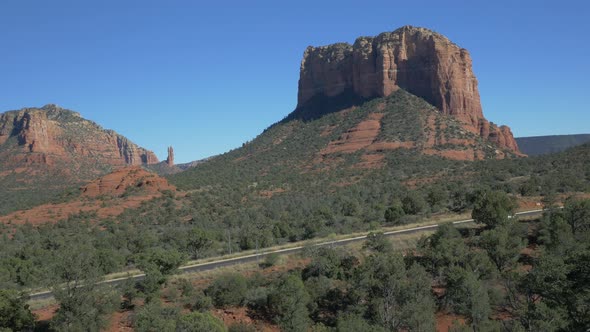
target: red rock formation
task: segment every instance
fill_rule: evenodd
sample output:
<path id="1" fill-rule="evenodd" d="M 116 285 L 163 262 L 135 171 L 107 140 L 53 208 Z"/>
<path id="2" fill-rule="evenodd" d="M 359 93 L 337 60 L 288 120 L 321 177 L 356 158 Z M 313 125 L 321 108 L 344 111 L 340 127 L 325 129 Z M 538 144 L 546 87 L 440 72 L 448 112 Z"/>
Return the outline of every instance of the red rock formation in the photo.
<path id="1" fill-rule="evenodd" d="M 168 156 L 166 162 L 168 165 L 169 166 L 173 166 L 174 164 L 174 151 L 172 146 L 168 147 Z"/>
<path id="2" fill-rule="evenodd" d="M 445 133 L 449 123 L 445 123 L 443 116 L 437 112 L 419 111 L 426 113 L 420 125 L 425 129 L 420 137 L 415 140 L 387 140 L 379 139 L 379 134 L 382 129 L 381 121 L 386 113 L 379 112 L 369 113 L 366 118 L 345 132 L 336 140 L 329 142 L 327 146 L 321 150 L 314 163 L 322 163 L 333 158 L 332 154 L 352 153 L 364 150 L 362 161 L 356 167 L 365 168 L 376 168 L 384 165 L 383 160 L 385 152 L 400 149 L 413 149 L 427 155 L 435 155 L 456 160 L 481 160 L 486 158 L 486 149 L 490 155 L 495 154 L 495 158 L 503 159 L 506 155 L 504 151 L 496 150 L 489 151 L 485 144 L 479 140 L 477 134 L 465 131 L 461 133 L 455 130 Z M 499 141 L 503 136 L 497 134 L 508 127 L 497 127 L 488 123 L 488 137 L 499 145 L 506 145 L 510 142 Z M 450 125 L 461 126 L 458 121 L 452 120 Z"/>
<path id="3" fill-rule="evenodd" d="M 4 216 L 0 216 L 0 224 L 21 224 L 25 223 L 40 224 L 59 221 L 65 219 L 70 215 L 82 212 L 96 212 L 98 220 L 109 217 L 116 217 L 128 209 L 136 209 L 144 202 L 162 196 L 162 192 L 168 190 L 180 194 L 173 185 L 169 184 L 166 179 L 160 177 L 153 173 L 149 172 L 138 166 L 124 167 L 95 180 L 80 188 L 81 196 L 62 203 L 46 204 L 34 207 L 30 209 L 14 212 Z"/>
<path id="4" fill-rule="evenodd" d="M 163 190 L 171 190 L 175 192 L 176 188 L 168 183 L 165 179 L 160 177 L 137 166 L 133 166 L 120 169 L 93 181 L 81 188 L 82 196 L 85 197 L 114 196 L 121 196 L 128 190 L 132 191 L 134 190 L 141 191 L 143 195 L 148 193 L 153 194 Z"/>
<path id="5" fill-rule="evenodd" d="M 152 164 L 157 163 L 158 159 L 153 152 L 139 147 L 124 137 L 111 130 L 105 130 L 93 122 L 84 119 L 77 113 L 60 108 L 54 105 L 48 105 L 40 109 L 30 108 L 0 114 L 0 147 L 3 147 L 0 157 L 6 162 L 12 160 L 24 161 L 34 163 L 49 164 L 53 161 L 85 163 L 98 167 L 106 165 L 117 166 Z"/>
<path id="6" fill-rule="evenodd" d="M 519 149 L 516 140 L 515 140 L 510 128 L 507 126 L 503 126 L 497 127 L 495 124 L 491 123 L 484 119 L 482 119 L 480 123 L 480 136 L 498 145 L 498 146 L 507 148 L 518 153 L 519 153 Z"/>
<path id="7" fill-rule="evenodd" d="M 298 99 L 298 108 L 317 95 L 336 96 L 348 91 L 353 91 L 356 95 L 366 98 L 387 96 L 400 88 L 420 97 L 437 107 L 441 112 L 455 117 L 465 125 L 465 129 L 478 134 L 504 148 L 520 153 L 508 126 L 497 128 L 489 123 L 483 116 L 478 89 L 478 82 L 472 70 L 472 62 L 468 51 L 461 48 L 442 35 L 427 29 L 406 26 L 391 32 L 383 33 L 375 37 L 362 37 L 357 39 L 353 45 L 341 43 L 320 47 L 308 47 L 305 52 L 300 71 Z"/>
<path id="8" fill-rule="evenodd" d="M 377 137 L 381 128 L 380 121 L 384 114 L 382 113 L 371 113 L 367 119 L 361 122 L 356 126 L 345 133 L 337 140 L 329 143 L 327 147 L 319 152 L 323 155 L 341 152 L 346 153 L 354 152 L 372 145 Z"/>

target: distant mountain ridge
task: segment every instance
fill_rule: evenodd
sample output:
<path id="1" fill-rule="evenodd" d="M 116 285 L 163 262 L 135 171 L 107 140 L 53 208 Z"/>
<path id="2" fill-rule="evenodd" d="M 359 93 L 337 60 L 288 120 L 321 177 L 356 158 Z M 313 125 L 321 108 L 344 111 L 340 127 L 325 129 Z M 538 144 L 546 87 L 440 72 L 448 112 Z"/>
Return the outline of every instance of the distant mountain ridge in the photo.
<path id="1" fill-rule="evenodd" d="M 55 197 L 59 191 L 74 184 L 92 180 L 117 168 L 132 165 L 138 166 L 158 163 L 158 159 L 153 152 L 138 146 L 125 137 L 112 130 L 106 130 L 94 122 L 84 119 L 79 113 L 50 104 L 40 108 L 25 108 L 0 114 L 0 185 L 4 188 L 0 193 L 0 212 L 38 203 Z"/>
<path id="2" fill-rule="evenodd" d="M 554 135 L 544 136 L 522 137 L 515 138 L 522 152 L 530 156 L 546 154 L 560 152 L 572 147 L 584 144 L 590 142 L 590 134 L 577 134 L 573 135 Z"/>

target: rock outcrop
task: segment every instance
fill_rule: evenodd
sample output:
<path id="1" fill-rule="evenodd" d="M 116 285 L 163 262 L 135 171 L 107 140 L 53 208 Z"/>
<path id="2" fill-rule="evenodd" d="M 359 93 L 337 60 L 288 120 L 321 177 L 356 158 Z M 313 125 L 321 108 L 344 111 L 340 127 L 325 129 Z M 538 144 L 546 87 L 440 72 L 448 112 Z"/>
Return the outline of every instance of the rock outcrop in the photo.
<path id="1" fill-rule="evenodd" d="M 146 166 L 158 163 L 157 157 L 150 151 L 138 146 L 126 138 L 111 130 L 105 130 L 94 122 L 84 119 L 78 113 L 52 105 L 47 105 L 41 108 L 26 108 L 0 114 L 0 189 L 0 214 L 51 201 L 65 189 L 97 178 L 115 170 L 129 166 Z"/>
<path id="2" fill-rule="evenodd" d="M 119 169 L 89 183 L 81 188 L 82 197 L 89 197 L 112 196 L 116 197 L 128 195 L 139 195 L 156 194 L 161 191 L 166 190 L 176 191 L 176 188 L 168 183 L 165 179 L 151 172 L 145 170 L 138 166 L 132 166 Z"/>
<path id="3" fill-rule="evenodd" d="M 383 33 L 375 37 L 359 37 L 353 45 L 342 43 L 319 47 L 308 47 L 305 52 L 300 71 L 298 98 L 298 108 L 302 107 L 316 96 L 334 97 L 346 93 L 353 93 L 362 98 L 385 97 L 400 88 L 424 99 L 436 107 L 444 114 L 451 115 L 463 123 L 466 130 L 477 134 L 501 147 L 519 153 L 517 144 L 509 128 L 504 126 L 498 127 L 486 120 L 483 115 L 478 88 L 478 83 L 472 69 L 472 62 L 468 51 L 458 46 L 442 35 L 427 29 L 405 26 L 392 32 Z"/>
<path id="4" fill-rule="evenodd" d="M 29 223 L 36 225 L 50 222 L 54 223 L 67 218 L 72 215 L 84 212 L 91 214 L 96 213 L 96 217 L 91 219 L 90 222 L 101 220 L 105 218 L 118 216 L 128 209 L 137 209 L 142 203 L 163 195 L 163 191 L 171 191 L 180 195 L 175 186 L 169 184 L 167 180 L 138 166 L 123 167 L 90 182 L 80 188 L 80 196 L 71 197 L 68 201 L 59 203 L 48 203 L 24 210 L 14 212 L 4 216 L 0 216 L 0 224 L 20 224 Z"/>
<path id="5" fill-rule="evenodd" d="M 126 138 L 111 130 L 105 130 L 93 122 L 84 119 L 78 113 L 63 109 L 55 105 L 47 105 L 42 108 L 27 108 L 0 114 L 0 147 L 3 147 L 0 157 L 7 163 L 31 163 L 52 165 L 56 162 L 70 163 L 75 162 L 82 163 L 86 160 L 95 165 L 104 165 L 117 166 L 153 164 L 159 162 L 154 153 L 138 146 Z"/>
<path id="6" fill-rule="evenodd" d="M 171 146 L 169 147 L 168 148 L 168 154 L 166 162 L 168 165 L 169 166 L 174 166 L 174 151 L 172 146 Z"/>

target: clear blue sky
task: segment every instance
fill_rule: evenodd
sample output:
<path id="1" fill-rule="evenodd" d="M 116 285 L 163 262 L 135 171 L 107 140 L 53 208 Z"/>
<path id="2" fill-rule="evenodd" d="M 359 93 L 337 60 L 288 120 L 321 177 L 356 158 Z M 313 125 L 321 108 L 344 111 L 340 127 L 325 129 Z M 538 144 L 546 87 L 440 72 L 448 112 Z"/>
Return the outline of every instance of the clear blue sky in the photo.
<path id="1" fill-rule="evenodd" d="M 409 24 L 435 29 L 471 52 L 486 117 L 493 122 L 510 125 L 517 136 L 590 132 L 589 84 L 590 72 L 590 8 L 586 1 L 304 1 L 159 1 L 103 0 L 99 1 L 59 0 L 2 0 L 0 6 L 0 111 L 54 103 L 76 111 L 107 128 L 113 129 L 154 152 L 163 160 L 168 144 L 175 147 L 177 161 L 184 162 L 220 153 L 239 146 L 293 110 L 296 104 L 298 72 L 302 53 L 307 46 L 353 41 L 359 35 L 373 35 Z"/>

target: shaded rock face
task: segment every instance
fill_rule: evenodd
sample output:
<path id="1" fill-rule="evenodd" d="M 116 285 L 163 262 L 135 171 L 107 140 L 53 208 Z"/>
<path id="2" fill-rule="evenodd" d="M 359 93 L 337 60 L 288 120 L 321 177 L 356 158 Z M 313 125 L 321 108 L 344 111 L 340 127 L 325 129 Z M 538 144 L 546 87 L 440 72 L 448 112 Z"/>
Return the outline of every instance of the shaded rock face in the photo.
<path id="1" fill-rule="evenodd" d="M 336 97 L 344 93 L 353 93 L 362 98 L 385 97 L 400 88 L 424 99 L 444 113 L 455 117 L 465 125 L 465 129 L 477 134 L 501 147 L 510 149 L 518 153 L 518 147 L 508 127 L 498 127 L 488 122 L 483 116 L 478 89 L 478 82 L 472 70 L 472 60 L 467 50 L 461 48 L 442 35 L 427 29 L 406 26 L 391 32 L 382 33 L 376 37 L 359 37 L 353 45 L 342 43 L 319 47 L 308 47 L 305 52 L 300 71 L 298 98 L 298 108 L 303 107 L 316 96 Z"/>
<path id="2" fill-rule="evenodd" d="M 63 109 L 54 105 L 47 105 L 40 109 L 30 108 L 0 114 L 0 155 L 4 168 L 9 168 L 11 163 L 17 166 L 25 166 L 29 164 L 42 164 L 51 166 L 57 162 L 68 164 L 84 164 L 106 166 L 118 166 L 151 164 L 159 162 L 154 153 L 138 146 L 124 137 L 111 130 L 105 130 L 93 122 L 83 119 L 78 113 Z"/>

